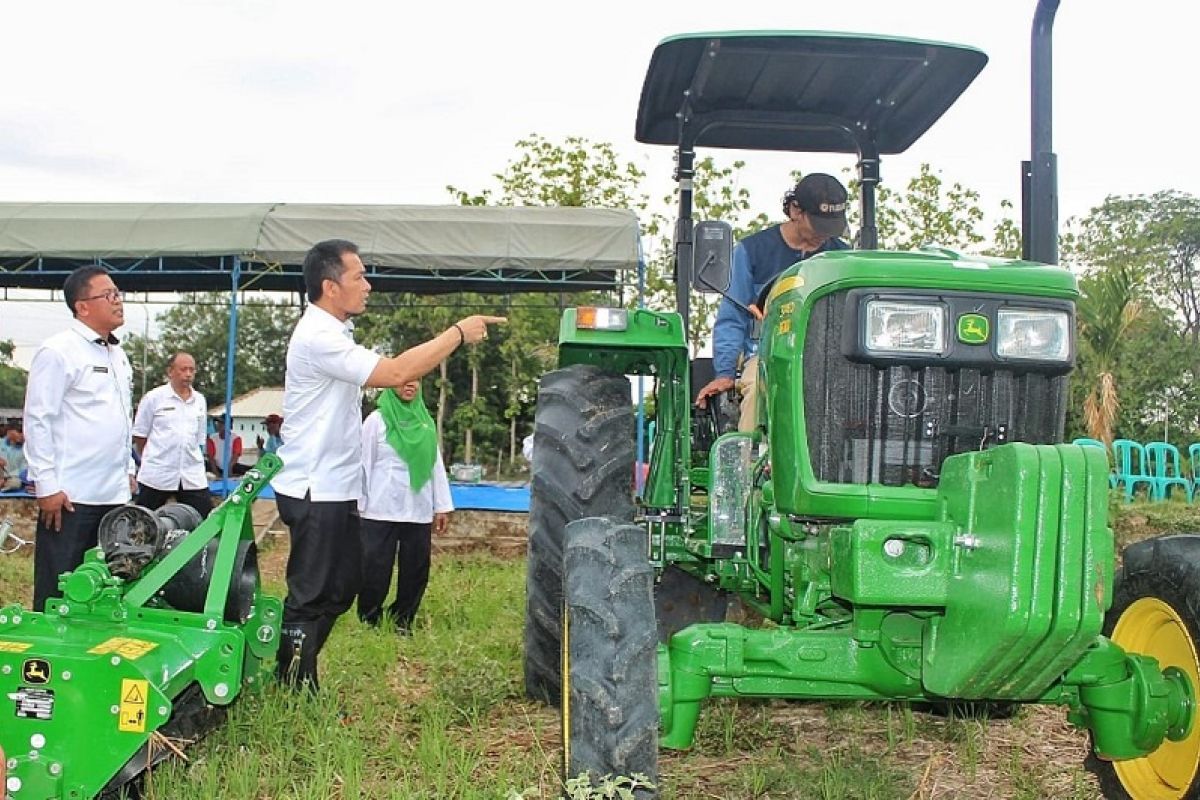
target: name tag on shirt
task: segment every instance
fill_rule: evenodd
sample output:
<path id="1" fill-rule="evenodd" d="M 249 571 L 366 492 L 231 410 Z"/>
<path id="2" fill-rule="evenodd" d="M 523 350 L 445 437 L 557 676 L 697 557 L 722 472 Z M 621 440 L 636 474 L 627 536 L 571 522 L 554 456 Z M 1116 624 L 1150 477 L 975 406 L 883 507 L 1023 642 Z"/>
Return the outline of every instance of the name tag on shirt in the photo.
<path id="1" fill-rule="evenodd" d="M 109 373 L 109 367 L 105 366 L 94 365 L 92 368 L 93 372 L 104 373 Z"/>

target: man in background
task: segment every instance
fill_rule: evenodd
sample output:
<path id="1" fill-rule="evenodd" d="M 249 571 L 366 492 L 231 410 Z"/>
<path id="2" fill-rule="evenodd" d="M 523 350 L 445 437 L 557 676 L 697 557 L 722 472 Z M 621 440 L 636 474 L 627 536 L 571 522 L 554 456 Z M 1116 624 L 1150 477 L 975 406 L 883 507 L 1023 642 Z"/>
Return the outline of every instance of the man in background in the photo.
<path id="1" fill-rule="evenodd" d="M 280 415 L 272 413 L 268 415 L 263 421 L 268 434 L 265 440 L 261 435 L 257 437 L 256 442 L 260 455 L 268 453 L 276 453 L 282 443 L 281 432 L 281 426 L 284 420 Z"/>
<path id="2" fill-rule="evenodd" d="M 24 438 L 19 421 L 8 421 L 5 427 L 5 431 L 0 436 L 0 491 L 15 491 L 21 488 L 23 483 L 21 473 L 28 467 L 24 451 Z"/>
<path id="3" fill-rule="evenodd" d="M 246 473 L 247 467 L 239 463 L 243 448 L 242 438 L 236 434 L 232 436 L 230 449 L 226 450 L 226 434 L 224 417 L 217 416 L 212 418 L 215 429 L 214 435 L 206 437 L 206 469 L 218 478 L 224 475 L 223 471 L 227 454 L 230 462 L 228 474 L 232 477 Z"/>
<path id="4" fill-rule="evenodd" d="M 39 513 L 34 554 L 34 611 L 43 611 L 48 597 L 58 596 L 58 576 L 79 566 L 87 550 L 96 546 L 100 519 L 109 511 L 130 501 L 134 470 L 131 454 L 132 371 L 114 331 L 124 323 L 122 295 L 105 269 L 87 265 L 70 273 L 63 286 L 64 298 L 74 317 L 67 329 L 48 338 L 35 353 L 28 378 L 24 409 L 25 451 L 30 479 L 34 482 Z"/>
<path id="5" fill-rule="evenodd" d="M 147 392 L 139 404 L 133 425 L 133 444 L 140 456 L 137 503 L 151 509 L 158 509 L 173 495 L 178 502 L 191 506 L 204 518 L 212 511 L 212 502 L 205 471 L 204 454 L 207 413 L 206 399 L 193 386 L 196 370 L 195 360 L 190 354 L 180 351 L 171 356 L 166 368 L 167 382 Z"/>

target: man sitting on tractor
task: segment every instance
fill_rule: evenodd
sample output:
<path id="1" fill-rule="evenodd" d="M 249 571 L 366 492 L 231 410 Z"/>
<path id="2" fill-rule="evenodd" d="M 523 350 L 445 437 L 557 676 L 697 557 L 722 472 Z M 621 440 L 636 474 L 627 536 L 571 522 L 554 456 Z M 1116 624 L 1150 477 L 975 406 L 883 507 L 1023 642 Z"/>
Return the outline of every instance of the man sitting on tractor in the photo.
<path id="1" fill-rule="evenodd" d="M 756 426 L 755 392 L 757 380 L 757 343 L 752 337 L 754 322 L 750 309 L 764 288 L 788 267 L 824 251 L 849 249 L 849 245 L 839 238 L 846 230 L 847 191 L 835 177 L 822 173 L 812 173 L 803 177 L 783 198 L 783 211 L 789 220 L 744 238 L 734 250 L 731 279 L 728 294 L 719 307 L 713 333 L 715 378 L 699 391 L 695 404 L 704 409 L 709 397 L 734 388 L 738 362 L 743 359 L 740 382 L 735 383 L 742 396 L 739 430 L 750 431 Z"/>

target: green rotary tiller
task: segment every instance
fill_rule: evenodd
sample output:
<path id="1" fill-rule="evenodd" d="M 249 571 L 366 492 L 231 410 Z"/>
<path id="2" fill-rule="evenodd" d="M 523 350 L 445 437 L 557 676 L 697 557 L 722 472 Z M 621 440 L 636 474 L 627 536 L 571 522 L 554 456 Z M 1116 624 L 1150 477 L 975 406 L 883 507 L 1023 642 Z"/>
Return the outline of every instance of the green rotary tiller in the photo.
<path id="1" fill-rule="evenodd" d="M 268 453 L 206 521 L 187 505 L 168 505 L 154 512 L 136 505 L 123 506 L 104 516 L 98 544 L 75 571 L 59 576 L 60 597 L 49 600 L 43 614 L 13 604 L 0 609 L 0 728 L 5 792 L 10 800 L 84 799 L 113 793 L 173 751 L 171 737 L 192 738 L 212 725 L 243 690 L 263 684 L 278 647 L 282 602 L 261 592 L 250 505 L 283 463 Z"/>

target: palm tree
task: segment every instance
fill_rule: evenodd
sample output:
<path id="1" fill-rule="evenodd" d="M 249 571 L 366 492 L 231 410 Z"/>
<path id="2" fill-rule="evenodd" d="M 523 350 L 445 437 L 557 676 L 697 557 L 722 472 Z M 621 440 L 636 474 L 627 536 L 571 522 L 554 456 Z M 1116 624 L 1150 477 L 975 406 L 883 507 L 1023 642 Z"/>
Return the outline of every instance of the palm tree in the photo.
<path id="1" fill-rule="evenodd" d="M 1118 388 L 1113 374 L 1119 361 L 1123 344 L 1130 329 L 1142 313 L 1138 298 L 1139 283 L 1135 271 L 1126 265 L 1112 265 L 1081 281 L 1082 296 L 1077 306 L 1080 337 L 1088 344 L 1094 358 L 1095 373 L 1094 382 L 1084 399 L 1084 421 L 1089 435 L 1110 446 L 1113 438 L 1113 426 L 1120 407 Z"/>

